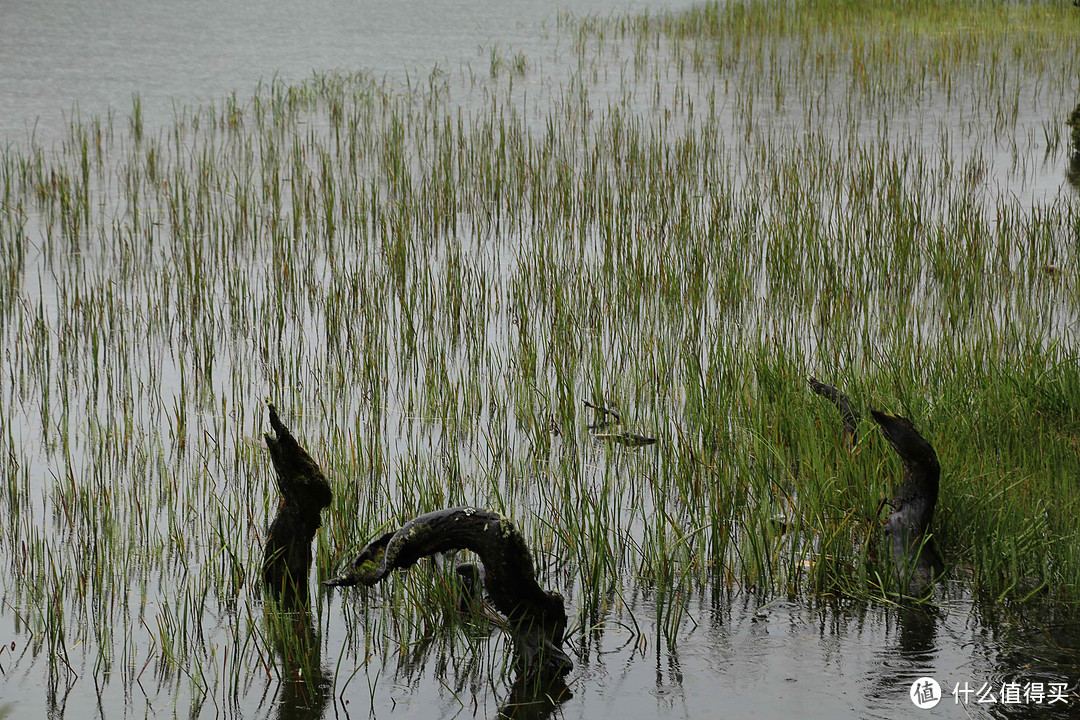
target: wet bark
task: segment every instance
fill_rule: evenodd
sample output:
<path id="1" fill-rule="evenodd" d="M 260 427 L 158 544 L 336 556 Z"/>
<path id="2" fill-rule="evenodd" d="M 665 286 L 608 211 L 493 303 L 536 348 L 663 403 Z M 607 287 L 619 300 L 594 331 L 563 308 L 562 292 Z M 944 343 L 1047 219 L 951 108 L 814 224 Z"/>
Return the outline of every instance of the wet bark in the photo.
<path id="1" fill-rule="evenodd" d="M 273 433 L 264 436 L 276 473 L 281 498 L 277 514 L 271 524 L 264 549 L 263 578 L 268 597 L 265 617 L 267 636 L 271 638 L 281 679 L 281 689 L 277 717 L 321 719 L 330 698 L 328 691 L 331 679 L 321 662 L 321 640 L 309 610 L 308 581 L 312 558 L 311 544 L 321 523 L 321 512 L 332 500 L 332 491 L 318 465 L 300 445 L 281 421 L 273 404 L 267 403 Z"/>
<path id="2" fill-rule="evenodd" d="M 508 619 L 516 656 L 515 661 L 519 684 L 543 694 L 561 685 L 561 678 L 572 669 L 572 662 L 562 648 L 567 621 L 563 599 L 559 593 L 543 590 L 537 583 L 531 554 L 518 530 L 511 521 L 495 512 L 479 508 L 461 507 L 427 513 L 413 519 L 400 528 L 368 543 L 339 576 L 324 583 L 332 586 L 375 585 L 396 569 L 407 569 L 426 556 L 458 549 L 471 550 L 479 556 L 483 566 L 482 580 L 491 605 Z"/>
<path id="3" fill-rule="evenodd" d="M 281 421 L 273 404 L 268 403 L 271 425 L 275 433 L 264 435 L 276 472 L 281 498 L 277 514 L 270 526 L 264 550 L 263 576 L 265 587 L 285 606 L 306 605 L 308 600 L 307 585 L 312 556 L 311 544 L 321 523 L 321 510 L 330 504 L 333 496 L 331 488 L 318 465 L 298 443 Z"/>
<path id="4" fill-rule="evenodd" d="M 848 397 L 836 387 L 821 382 L 813 377 L 809 377 L 809 384 L 812 391 L 833 403 L 840 412 L 843 426 L 851 442 L 857 441 L 857 433 L 860 420 L 860 413 L 856 410 Z"/>
<path id="5" fill-rule="evenodd" d="M 929 530 L 937 500 L 940 470 L 937 455 L 930 443 L 922 437 L 908 418 L 887 414 L 870 408 L 870 414 L 902 462 L 903 474 L 900 490 L 888 504 L 892 510 L 883 525 L 884 531 L 890 542 L 895 578 L 902 594 L 914 598 L 926 596 L 934 581 L 944 573 L 944 566 Z M 837 388 L 810 377 L 809 382 L 812 391 L 833 403 L 840 412 L 844 428 L 852 443 L 856 442 L 860 415 L 849 398 Z"/>
<path id="6" fill-rule="evenodd" d="M 911 421 L 906 418 L 871 410 L 871 414 L 886 439 L 902 460 L 903 474 L 900 490 L 890 504 L 892 510 L 884 525 L 886 535 L 890 537 L 897 580 L 903 593 L 911 597 L 921 597 L 928 593 L 934 581 L 944 573 L 944 567 L 934 541 L 929 532 L 938 495 L 940 468 L 936 453 L 930 443 L 918 433 Z"/>

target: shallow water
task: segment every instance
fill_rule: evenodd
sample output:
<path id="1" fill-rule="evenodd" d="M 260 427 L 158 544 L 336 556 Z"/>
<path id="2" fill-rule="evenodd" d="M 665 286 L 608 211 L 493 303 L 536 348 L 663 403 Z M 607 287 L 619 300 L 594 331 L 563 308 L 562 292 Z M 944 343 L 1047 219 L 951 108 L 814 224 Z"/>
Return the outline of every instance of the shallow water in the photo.
<path id="1" fill-rule="evenodd" d="M 567 679 L 571 694 L 555 705 L 556 716 L 572 718 L 720 717 L 897 718 L 910 716 L 1000 718 L 1075 718 L 1077 659 L 1080 655 L 1080 625 L 1073 619 L 989 617 L 956 586 L 957 597 L 924 607 L 886 608 L 860 603 L 811 605 L 779 599 L 767 602 L 743 595 L 689 598 L 685 604 L 686 619 L 671 643 L 656 626 L 654 598 L 629 596 L 625 608 L 568 637 L 575 669 Z M 180 691 L 176 706 L 170 698 L 185 678 L 144 670 L 136 677 L 102 674 L 98 680 L 54 688 L 40 682 L 43 668 L 23 644 L 3 656 L 5 701 L 12 701 L 15 717 L 86 717 L 86 703 L 95 701 L 102 717 L 156 715 L 305 718 L 332 717 L 494 717 L 511 690 L 500 676 L 500 657 L 508 650 L 505 638 L 484 623 L 463 626 L 454 620 L 415 646 L 365 660 L 350 655 L 341 641 L 349 633 L 333 599 L 320 626 L 324 690 L 293 682 L 276 683 L 253 675 L 235 695 L 204 696 Z M 909 696 L 912 683 L 928 676 L 941 684 L 941 700 L 934 709 L 916 710 Z M 1041 702 L 1025 695 L 1034 682 L 1046 690 Z M 355 596 L 344 601 L 345 606 L 356 606 Z M 1001 695 L 1011 685 L 1016 696 Z"/>
<path id="2" fill-rule="evenodd" d="M 494 717 L 508 692 L 503 635 L 445 618 L 422 628 L 397 627 L 393 608 L 424 593 L 438 577 L 420 570 L 380 591 L 329 594 L 313 585 L 319 681 L 279 681 L 264 630 L 262 599 L 250 580 L 275 493 L 257 438 L 266 426 L 259 397 L 267 391 L 295 402 L 289 419 L 329 473 L 337 491 L 378 524 L 431 504 L 500 503 L 534 529 L 565 510 L 554 465 L 577 467 L 573 500 L 625 533 L 621 571 L 632 576 L 635 550 L 652 540 L 661 513 L 680 519 L 689 500 L 652 492 L 680 426 L 638 388 L 639 422 L 664 442 L 634 454 L 598 448 L 582 435 L 556 442 L 534 426 L 510 374 L 530 359 L 510 356 L 524 332 L 511 321 L 508 298 L 554 282 L 529 263 L 528 229 L 494 230 L 476 211 L 424 265 L 459 281 L 488 281 L 463 293 L 480 307 L 484 368 L 497 368 L 476 392 L 465 379 L 452 386 L 454 402 L 474 402 L 479 432 L 435 413 L 447 387 L 430 381 L 433 368 L 456 370 L 474 345 L 438 334 L 409 357 L 401 321 L 384 336 L 398 374 L 364 387 L 320 352 L 350 352 L 330 341 L 330 310 L 312 299 L 349 291 L 339 280 L 382 273 L 390 261 L 372 249 L 320 254 L 317 240 L 298 244 L 311 261 L 287 265 L 267 230 L 235 255 L 236 273 L 191 287 L 176 279 L 201 264 L 169 253 L 167 238 L 152 235 L 160 250 L 127 254 L 106 242 L 45 253 L 48 221 L 31 217 L 24 230 L 32 245 L 2 330 L 21 346 L 4 354 L 5 505 L 9 524 L 0 622 L 0 711 L 14 716 Z M 760 597 L 753 592 L 704 591 L 690 580 L 676 597 L 658 598 L 647 583 L 617 583 L 586 599 L 580 559 L 541 557 L 545 581 L 565 594 L 571 619 L 572 694 L 554 710 L 564 717 L 907 717 L 914 712 L 908 693 L 917 677 L 935 677 L 946 695 L 927 717 L 1075 717 L 1080 629 L 1075 621 L 973 600 L 960 579 L 940 587 L 934 604 L 920 608 Z M 243 105 L 260 79 L 302 80 L 313 69 L 364 68 L 401 90 L 442 64 L 465 92 L 464 108 L 483 107 L 491 87 L 468 77 L 488 74 L 493 42 L 531 62 L 512 97 L 529 127 L 542 133 L 548 103 L 561 102 L 575 51 L 544 4 L 348 4 L 284 5 L 6 4 L 0 33 L 0 138 L 51 147 L 67 138 L 62 112 L 76 103 L 83 118 L 114 108 L 123 146 L 133 92 L 140 96 L 148 137 L 167 133 L 177 107 L 236 94 Z M 980 140 L 967 188 L 990 213 L 1006 198 L 1053 204 L 1064 190 L 1060 154 L 1044 157 L 1033 133 L 1042 123 L 1035 109 L 1020 120 L 1021 148 Z M 658 48 L 656 92 L 623 96 L 636 50 L 623 48 L 585 84 L 595 92 L 581 114 L 582 128 L 612 100 L 630 118 L 675 110 L 664 132 L 676 136 L 690 104 L 708 101 L 706 80 L 675 98 L 674 49 Z M 935 122 L 940 105 L 931 98 L 895 114 L 887 131 L 869 122 L 839 133 L 848 142 L 926 143 L 934 133 L 979 134 L 963 113 Z M 767 240 L 752 249 L 745 314 L 732 321 L 743 338 L 802 324 L 767 306 L 783 292 L 784 277 L 770 275 Z M 601 375 L 618 382 L 623 358 L 649 351 L 649 333 L 582 321 L 573 328 L 602 338 Z M 1046 342 L 1074 340 L 1073 307 L 1048 291 L 1054 322 L 1040 326 Z M 801 130 L 789 123 L 800 103 L 759 112 L 765 136 L 757 148 Z M 855 198 L 823 182 L 823 230 L 839 230 Z M 99 181 L 114 204 L 103 213 L 120 228 L 132 220 L 112 166 Z M 590 235 L 562 259 L 590 272 L 605 259 L 601 237 Z M 316 563 L 331 568 L 366 538 L 327 539 L 323 534 Z M 997 696 L 1006 682 L 1046 684 L 1047 699 L 1007 703 Z M 304 273 L 307 295 L 274 305 L 276 279 L 287 272 Z M 85 344 L 63 356 L 64 334 L 99 322 L 102 347 Z M 877 278 L 860 254 L 829 246 L 858 282 Z M 294 145 L 332 134 L 326 116 L 304 117 Z M 34 632 L 52 603 L 65 604 L 65 633 Z M 415 475 L 434 475 L 437 498 L 407 498 Z M 739 137 L 738 102 L 727 96 L 721 136 Z M 92 410 L 71 423 L 57 417 L 61 401 Z M 1068 685 L 1069 707 L 1051 703 L 1051 682 Z M 582 3 L 574 12 L 621 10 L 622 4 Z M 171 197 L 164 191 L 149 224 L 161 224 Z M 1022 274 L 1026 255 L 1005 253 L 1002 263 Z M 918 299 L 942 292 L 925 271 Z M 975 692 L 961 708 L 951 692 L 966 685 Z M 351 334 L 367 320 L 347 317 L 336 326 Z M 926 337 L 941 336 L 937 316 L 928 312 Z M 1011 295 L 992 308 L 1007 325 Z M 791 342 L 813 356 L 818 338 Z M 732 165 L 753 164 L 729 143 Z M 584 397 L 600 379 L 576 377 Z M 295 351 L 284 362 L 274 358 L 270 345 Z M 977 702 L 985 684 L 997 701 Z M 655 374 L 671 363 L 654 356 Z M 574 292 L 592 291 L 584 275 Z M 79 327 L 61 326 L 70 311 Z"/>
<path id="3" fill-rule="evenodd" d="M 1074 688 L 1080 627 L 1074 620 L 1049 621 L 1038 629 L 1019 634 L 998 618 L 989 626 L 969 597 L 961 597 L 933 607 L 888 609 L 858 603 L 815 607 L 778 599 L 767 603 L 743 595 L 717 598 L 693 597 L 687 604 L 687 622 L 671 645 L 654 627 L 655 605 L 646 597 L 628 601 L 643 634 L 638 635 L 627 613 L 596 625 L 591 632 L 572 635 L 575 669 L 568 682 L 573 696 L 557 706 L 559 715 L 567 717 L 726 717 L 897 718 L 920 714 L 930 717 L 1073 717 L 1074 705 L 1001 700 L 1002 684 L 1065 683 Z M 508 693 L 504 685 L 491 687 L 473 671 L 458 672 L 441 664 L 435 651 L 400 657 L 355 679 L 336 703 L 351 713 L 372 711 L 379 716 L 401 712 L 411 717 L 495 717 L 491 703 Z M 921 712 L 911 705 L 910 686 L 921 677 L 934 677 L 944 689 L 939 706 Z M 965 686 L 979 691 L 984 703 L 972 693 L 966 708 L 956 697 Z M 368 682 L 376 686 L 374 697 L 369 694 Z M 1068 703 L 1077 702 L 1070 688 Z"/>
<path id="4" fill-rule="evenodd" d="M 470 63 L 484 70 L 490 46 L 502 43 L 532 55 L 546 48 L 550 54 L 557 16 L 555 5 L 527 0 L 487 3 L 446 0 L 431 2 L 346 2 L 326 0 L 304 5 L 257 2 L 218 3 L 206 0 L 178 5 L 114 0 L 38 2 L 13 1 L 3 4 L 0 39 L 0 140 L 22 142 L 30 135 L 46 146 L 65 135 L 67 124 L 62 117 L 76 107 L 84 118 L 113 111 L 125 117 L 131 110 L 133 95 L 139 95 L 149 127 L 159 127 L 172 120 L 174 107 L 220 100 L 234 92 L 244 100 L 258 82 L 278 78 L 293 83 L 320 71 L 362 69 L 403 82 L 409 75 L 425 77 L 436 64 L 453 73 Z M 580 0 L 557 7 L 575 14 L 618 12 L 644 5 L 632 1 Z M 690 2 L 666 2 L 652 7 L 688 7 Z"/>

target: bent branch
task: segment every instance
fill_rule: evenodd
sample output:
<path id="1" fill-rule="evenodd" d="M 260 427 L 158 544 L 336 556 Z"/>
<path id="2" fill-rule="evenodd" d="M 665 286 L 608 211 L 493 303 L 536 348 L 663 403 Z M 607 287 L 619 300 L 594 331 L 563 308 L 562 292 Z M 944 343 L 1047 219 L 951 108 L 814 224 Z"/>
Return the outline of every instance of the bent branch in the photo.
<path id="1" fill-rule="evenodd" d="M 368 543 L 341 575 L 324 583 L 331 586 L 374 585 L 388 576 L 393 570 L 409 568 L 423 557 L 456 549 L 466 549 L 476 553 L 484 566 L 483 581 L 491 604 L 508 619 L 514 643 L 517 669 L 522 676 L 546 684 L 556 681 L 572 669 L 572 663 L 562 648 L 567 621 L 564 602 L 561 594 L 543 590 L 537 583 L 531 554 L 516 526 L 500 514 L 480 508 L 460 507 L 421 514 L 397 530 Z"/>

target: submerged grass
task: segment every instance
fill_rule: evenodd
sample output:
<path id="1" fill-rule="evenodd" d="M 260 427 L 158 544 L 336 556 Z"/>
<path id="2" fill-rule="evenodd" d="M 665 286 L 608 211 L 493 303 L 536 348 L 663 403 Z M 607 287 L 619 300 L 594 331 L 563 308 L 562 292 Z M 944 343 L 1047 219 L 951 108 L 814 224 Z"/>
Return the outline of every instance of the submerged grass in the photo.
<path id="1" fill-rule="evenodd" d="M 129 125 L 77 117 L 54 148 L 6 146 L 0 159 L 0 329 L 5 350 L 0 392 L 3 614 L 51 685 L 118 672 L 125 694 L 163 703 L 186 680 L 193 707 L 238 713 L 275 681 L 317 704 L 365 677 L 417 671 L 407 661 L 449 627 L 470 653 L 480 643 L 458 617 L 451 573 L 425 571 L 343 603 L 317 593 L 314 619 L 264 611 L 255 587 L 275 492 L 258 440 L 269 391 L 333 482 L 336 497 L 315 545 L 318 580 L 373 535 L 420 513 L 457 504 L 487 505 L 515 519 L 532 543 L 543 578 L 579 613 L 571 633 L 585 653 L 605 622 L 638 626 L 635 597 L 650 598 L 657 648 L 693 625 L 684 608 L 694 594 L 752 591 L 762 596 L 882 598 L 890 589 L 876 511 L 899 485 L 900 465 L 869 422 L 852 445 L 836 413 L 806 390 L 808 373 L 840 385 L 859 404 L 909 416 L 940 453 L 944 480 L 933 532 L 955 579 L 981 597 L 1074 606 L 1080 589 L 1078 456 L 1080 448 L 1076 197 L 1060 184 L 1069 150 L 1055 138 L 1075 103 L 1078 33 L 1074 8 L 1048 3 L 821 2 L 716 3 L 682 14 L 562 20 L 560 31 L 575 38 L 567 77 L 531 85 L 529 58 L 492 49 L 489 72 L 458 79 L 438 68 L 422 82 L 395 87 L 361 73 L 319 75 L 300 85 L 263 84 L 250 100 L 180 109 L 170 127 L 149 127 L 135 97 Z M 661 440 L 635 452 L 589 438 L 584 401 L 618 401 L 624 429 Z M 470 654 L 454 689 L 498 669 Z"/>

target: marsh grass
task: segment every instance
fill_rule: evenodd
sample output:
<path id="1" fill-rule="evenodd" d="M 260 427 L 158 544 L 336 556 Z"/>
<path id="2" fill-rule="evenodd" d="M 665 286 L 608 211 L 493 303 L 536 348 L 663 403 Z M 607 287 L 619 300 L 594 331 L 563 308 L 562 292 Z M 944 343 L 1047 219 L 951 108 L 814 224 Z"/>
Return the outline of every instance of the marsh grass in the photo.
<path id="1" fill-rule="evenodd" d="M 5 350 L 0 402 L 5 627 L 28 642 L 17 663 L 58 687 L 105 675 L 153 708 L 184 694 L 198 712 L 257 706 L 269 683 L 340 697 L 389 675 L 414 676 L 433 647 L 470 658 L 461 669 L 435 671 L 454 696 L 502 672 L 499 640 L 459 616 L 451 574 L 428 568 L 344 599 L 314 590 L 314 621 L 265 609 L 256 587 L 265 530 L 275 510 L 272 474 L 259 444 L 263 396 L 269 391 L 332 481 L 336 495 L 315 545 L 317 581 L 373 536 L 419 513 L 464 503 L 491 507 L 515 519 L 532 545 L 543 582 L 566 595 L 578 651 L 589 654 L 605 628 L 633 628 L 634 643 L 672 646 L 699 622 L 686 609 L 700 594 L 875 599 L 891 592 L 876 510 L 899 484 L 900 464 L 869 422 L 849 444 L 836 413 L 806 390 L 808 373 L 841 385 L 857 403 L 909 416 L 940 453 L 944 479 L 933 532 L 956 582 L 978 596 L 1071 607 L 1080 591 L 1077 468 L 1080 438 L 1077 320 L 1076 198 L 1060 184 L 1068 150 L 1056 139 L 1075 100 L 1077 26 L 1073 11 L 1061 4 L 859 3 L 713 3 L 683 14 L 560 19 L 559 32 L 571 38 L 566 77 L 532 79 L 530 58 L 493 47 L 484 73 L 443 71 L 396 86 L 361 73 L 318 75 L 301 84 L 263 83 L 252 97 L 178 110 L 171 126 L 150 127 L 135 96 L 130 119 L 73 117 L 68 136 L 51 147 L 7 145 L 0 158 L 0 329 Z M 661 440 L 636 452 L 589 438 L 584 400 L 616 399 L 630 429 Z"/>

